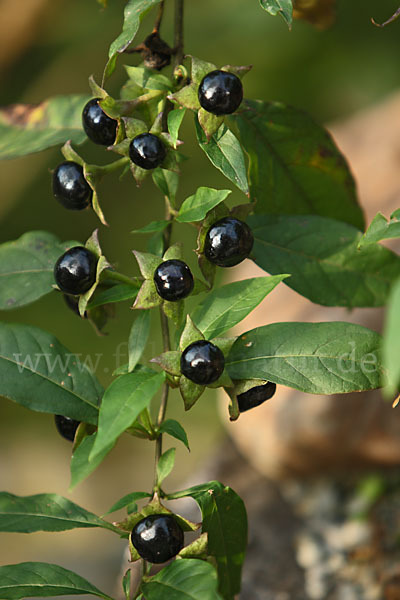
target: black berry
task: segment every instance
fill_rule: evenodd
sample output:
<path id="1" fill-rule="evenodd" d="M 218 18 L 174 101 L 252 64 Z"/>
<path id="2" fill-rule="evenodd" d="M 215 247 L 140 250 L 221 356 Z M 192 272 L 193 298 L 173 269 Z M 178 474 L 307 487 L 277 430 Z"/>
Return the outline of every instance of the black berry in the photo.
<path id="1" fill-rule="evenodd" d="M 53 173 L 53 193 L 56 199 L 66 208 L 72 210 L 81 210 L 86 208 L 91 203 L 92 191 L 84 176 L 83 169 L 79 164 L 72 161 L 65 161 L 57 166 Z"/>
<path id="2" fill-rule="evenodd" d="M 68 294 L 77 295 L 83 294 L 90 289 L 96 280 L 96 274 L 97 258 L 93 253 L 83 246 L 76 246 L 66 251 L 57 261 L 54 268 L 54 277 L 57 284 L 61 291 Z"/>
<path id="3" fill-rule="evenodd" d="M 82 114 L 82 124 L 86 134 L 90 140 L 97 144 L 107 146 L 114 144 L 116 136 L 118 122 L 116 120 L 109 117 L 102 109 L 98 103 L 101 98 L 94 98 L 87 103 L 84 108 Z"/>
<path id="4" fill-rule="evenodd" d="M 182 353 L 180 363 L 182 374 L 195 383 L 202 385 L 207 385 L 216 381 L 223 373 L 225 361 L 222 351 L 216 346 L 210 342 L 205 340 L 200 340 L 190 344 Z"/>
<path id="5" fill-rule="evenodd" d="M 184 534 L 182 529 L 174 517 L 168 514 L 154 514 L 146 517 L 137 523 L 133 529 L 131 535 L 131 541 L 138 553 L 143 559 L 156 564 L 162 563 L 172 558 L 182 549 L 184 542 Z"/>
<path id="6" fill-rule="evenodd" d="M 246 223 L 235 218 L 230 217 L 226 217 L 213 224 L 207 232 L 205 240 L 204 251 L 206 258 L 211 262 L 221 267 L 231 267 L 236 265 L 247 258 L 252 249 L 254 241 L 252 231 Z"/>
<path id="7" fill-rule="evenodd" d="M 61 436 L 70 441 L 74 441 L 76 431 L 80 423 L 80 422 L 68 417 L 60 415 L 55 415 L 55 424 L 57 429 Z"/>
<path id="8" fill-rule="evenodd" d="M 243 98 L 243 88 L 240 79 L 232 73 L 220 70 L 216 70 L 209 73 L 203 77 L 198 90 L 198 98 L 201 106 L 207 111 L 218 116 L 233 113 L 239 106 Z"/>
<path id="9" fill-rule="evenodd" d="M 166 155 L 166 150 L 162 141 L 156 136 L 150 133 L 144 133 L 137 136 L 130 142 L 129 151 L 129 155 L 132 162 L 142 168 L 147 170 L 156 168 L 162 163 Z"/>
<path id="10" fill-rule="evenodd" d="M 262 385 L 256 386 L 243 393 L 238 395 L 237 398 L 240 412 L 246 411 L 260 405 L 265 401 L 269 399 L 275 394 L 276 390 L 276 384 L 272 382 L 268 382 Z"/>
<path id="11" fill-rule="evenodd" d="M 193 276 L 187 264 L 181 260 L 171 259 L 160 264 L 155 271 L 154 276 L 154 281 L 157 292 L 162 298 L 168 301 L 177 301 L 186 298 L 192 292 L 194 285 Z"/>

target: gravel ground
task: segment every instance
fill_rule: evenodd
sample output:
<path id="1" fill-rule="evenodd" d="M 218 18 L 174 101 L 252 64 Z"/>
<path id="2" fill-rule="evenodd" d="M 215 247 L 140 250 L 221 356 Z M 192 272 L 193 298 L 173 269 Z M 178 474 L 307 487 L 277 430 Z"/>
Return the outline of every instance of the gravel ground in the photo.
<path id="1" fill-rule="evenodd" d="M 216 478 L 235 489 L 244 499 L 249 515 L 249 547 L 243 575 L 243 584 L 239 600 L 400 600 L 400 478 L 392 473 L 354 477 L 321 478 L 279 483 L 271 482 L 258 474 L 239 456 L 233 444 L 227 442 L 221 449 L 216 459 L 197 474 L 195 483 Z"/>

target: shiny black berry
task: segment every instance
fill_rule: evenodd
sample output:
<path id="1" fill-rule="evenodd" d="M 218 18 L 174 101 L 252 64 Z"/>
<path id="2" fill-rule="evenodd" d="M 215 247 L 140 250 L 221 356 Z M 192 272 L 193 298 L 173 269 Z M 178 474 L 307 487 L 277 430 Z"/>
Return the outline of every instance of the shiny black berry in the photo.
<path id="1" fill-rule="evenodd" d="M 260 405 L 265 401 L 269 399 L 275 394 L 276 390 L 276 384 L 272 382 L 268 382 L 262 385 L 256 386 L 243 393 L 238 395 L 237 398 L 240 412 L 246 411 Z"/>
<path id="2" fill-rule="evenodd" d="M 207 259 L 211 262 L 221 267 L 231 267 L 236 265 L 247 258 L 253 247 L 254 239 L 252 232 L 248 225 L 244 222 L 232 217 L 226 217 L 213 224 L 207 232 L 205 240 L 204 253 Z"/>
<path id="3" fill-rule="evenodd" d="M 129 155 L 132 162 L 142 168 L 147 170 L 156 168 L 162 163 L 166 155 L 166 150 L 162 141 L 156 136 L 150 133 L 144 133 L 137 136 L 130 142 L 129 149 Z"/>
<path id="4" fill-rule="evenodd" d="M 97 144 L 107 146 L 114 144 L 116 136 L 118 122 L 116 120 L 109 117 L 102 109 L 98 103 L 101 98 L 94 98 L 87 103 L 84 108 L 82 114 L 82 124 L 86 134 L 90 140 Z"/>
<path id="5" fill-rule="evenodd" d="M 55 424 L 57 429 L 61 436 L 70 441 L 74 441 L 76 431 L 80 423 L 80 422 L 68 417 L 60 415 L 55 415 Z"/>
<path id="6" fill-rule="evenodd" d="M 65 161 L 57 166 L 53 173 L 53 179 L 52 184 L 54 197 L 66 208 L 72 210 L 83 210 L 91 203 L 92 191 L 84 176 L 83 169 L 79 164 L 72 161 Z"/>
<path id="7" fill-rule="evenodd" d="M 204 385 L 208 385 L 216 381 L 223 373 L 225 361 L 222 351 L 216 346 L 210 342 L 205 340 L 200 340 L 190 344 L 182 353 L 180 363 L 181 369 L 181 373 L 196 384 Z"/>
<path id="8" fill-rule="evenodd" d="M 155 271 L 154 276 L 154 281 L 156 288 L 158 294 L 165 300 L 174 302 L 186 298 L 192 292 L 194 285 L 193 276 L 187 264 L 181 260 L 171 259 L 160 264 Z"/>
<path id="9" fill-rule="evenodd" d="M 184 534 L 182 529 L 174 517 L 169 514 L 153 514 L 146 517 L 137 523 L 133 529 L 131 535 L 131 542 L 141 557 L 149 562 L 157 564 L 165 562 L 175 556 L 182 549 L 184 542 Z"/>
<path id="10" fill-rule="evenodd" d="M 83 294 L 90 289 L 96 280 L 97 257 L 89 250 L 82 246 L 76 246 L 65 252 L 57 261 L 54 268 L 54 277 L 57 284 L 61 291 L 68 294 L 77 295 Z"/>
<path id="11" fill-rule="evenodd" d="M 198 98 L 201 106 L 207 111 L 218 116 L 232 113 L 237 110 L 243 98 L 243 88 L 240 79 L 232 73 L 220 70 L 216 70 L 209 73 L 203 77 L 198 90 Z"/>

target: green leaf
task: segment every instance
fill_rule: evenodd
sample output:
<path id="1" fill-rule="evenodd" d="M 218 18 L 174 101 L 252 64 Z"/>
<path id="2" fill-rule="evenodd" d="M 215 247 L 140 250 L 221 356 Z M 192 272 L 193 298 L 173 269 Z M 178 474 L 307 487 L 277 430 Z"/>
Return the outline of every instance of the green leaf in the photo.
<path id="1" fill-rule="evenodd" d="M 52 335 L 38 328 L 20 324 L 0 323 L 0 394 L 32 410 L 63 415 L 80 421 L 97 424 L 98 404 L 103 390 L 94 374 L 90 372 L 86 364 L 80 362 L 77 356 L 71 353 Z"/>
<path id="2" fill-rule="evenodd" d="M 285 282 L 288 286 L 315 303 L 330 306 L 363 307 L 376 307 L 385 304 L 391 286 L 400 274 L 400 258 L 389 250 L 379 245 L 373 245 L 358 249 L 361 232 L 346 223 L 317 216 L 270 216 L 254 215 L 247 220 L 252 229 L 255 239 L 252 255 L 255 262 L 263 269 L 272 274 L 288 273 L 292 275 Z"/>
<path id="3" fill-rule="evenodd" d="M 186 322 L 185 326 L 182 333 L 180 337 L 179 346 L 181 353 L 192 343 L 200 340 L 204 340 L 205 337 L 200 329 L 195 325 L 193 321 L 189 315 L 187 315 Z"/>
<path id="4" fill-rule="evenodd" d="M 195 383 L 190 380 L 183 375 L 181 375 L 179 380 L 179 384 L 180 392 L 184 402 L 184 406 L 186 411 L 191 409 L 203 393 L 206 387 Z"/>
<path id="5" fill-rule="evenodd" d="M 134 285 L 122 284 L 118 284 L 100 292 L 91 300 L 87 306 L 88 311 L 89 310 L 106 304 L 120 302 L 127 300 L 135 299 L 141 286 L 139 284 L 136 289 Z"/>
<path id="6" fill-rule="evenodd" d="M 161 298 L 158 294 L 153 279 L 145 279 L 139 291 L 136 299 L 134 303 L 132 308 L 137 309 L 149 309 L 154 308 L 160 306 L 163 302 Z"/>
<path id="7" fill-rule="evenodd" d="M 26 305 L 53 291 L 54 279 L 54 267 L 56 260 L 68 249 L 79 242 L 60 242 L 58 238 L 52 234 L 44 231 L 33 231 L 24 234 L 18 239 L 0 245 L 0 310 L 4 310 L 16 308 Z"/>
<path id="8" fill-rule="evenodd" d="M 169 112 L 167 119 L 168 130 L 171 136 L 171 141 L 176 149 L 178 139 L 179 131 L 182 121 L 185 115 L 186 110 L 183 108 L 178 108 Z"/>
<path id="9" fill-rule="evenodd" d="M 292 0 L 260 0 L 261 7 L 272 15 L 274 16 L 278 14 L 281 14 L 290 29 L 291 29 L 293 17 L 293 7 Z"/>
<path id="10" fill-rule="evenodd" d="M 159 0 L 129 0 L 126 5 L 124 11 L 124 20 L 122 32 L 112 43 L 109 50 L 109 59 L 105 69 L 104 77 L 105 79 L 111 75 L 115 69 L 117 55 L 125 51 L 133 40 L 139 28 L 141 22 L 145 15 L 155 6 L 161 1 Z"/>
<path id="11" fill-rule="evenodd" d="M 205 75 L 216 69 L 216 65 L 193 56 L 191 58 L 192 65 L 191 63 L 191 77 L 193 81 L 198 87 Z"/>
<path id="12" fill-rule="evenodd" d="M 157 464 L 157 482 L 159 486 L 161 485 L 164 480 L 171 472 L 174 466 L 175 460 L 176 448 L 170 448 L 162 454 Z"/>
<path id="13" fill-rule="evenodd" d="M 149 251 L 147 252 L 160 256 L 161 258 L 164 251 L 164 240 L 162 232 L 157 232 L 151 236 L 147 243 L 146 248 Z"/>
<path id="14" fill-rule="evenodd" d="M 122 580 L 122 585 L 124 593 L 126 600 L 130 600 L 131 592 L 130 594 L 131 586 L 131 576 L 132 572 L 130 568 L 129 568 L 124 575 L 124 576 Z"/>
<path id="15" fill-rule="evenodd" d="M 397 211 L 391 215 L 390 221 L 387 220 L 382 213 L 378 213 L 374 218 L 365 233 L 360 239 L 358 245 L 359 248 L 369 244 L 373 244 L 386 239 L 400 238 L 400 224 L 399 215 L 396 214 Z"/>
<path id="16" fill-rule="evenodd" d="M 362 211 L 358 204 L 354 180 L 347 163 L 327 131 L 312 120 L 306 113 L 280 103 L 268 103 L 260 101 L 245 101 L 237 114 L 228 117 L 229 122 L 235 123 L 239 130 L 241 142 L 249 158 L 249 175 L 251 200 L 256 201 L 255 212 L 261 214 L 315 214 L 337 219 L 352 224 L 360 229 L 364 229 L 364 219 Z"/>
<path id="17" fill-rule="evenodd" d="M 334 394 L 368 390 L 381 387 L 382 368 L 379 351 L 381 340 L 380 335 L 362 326 L 343 322 L 305 323 L 291 322 L 289 323 L 275 323 L 246 332 L 236 340 L 226 360 L 226 367 L 232 379 L 263 379 L 294 388 L 306 393 L 321 394 Z"/>
<path id="18" fill-rule="evenodd" d="M 187 435 L 185 431 L 179 422 L 173 419 L 167 419 L 160 425 L 159 432 L 168 434 L 180 441 L 186 446 L 188 450 L 190 450 Z"/>
<path id="19" fill-rule="evenodd" d="M 82 143 L 87 137 L 82 128 L 82 111 L 84 106 L 91 97 L 87 95 L 68 95 L 53 97 L 37 105 L 25 105 L 19 104 L 6 107 L 0 109 L 0 159 L 12 159 L 43 150 L 70 140 L 76 144 Z"/>
<path id="20" fill-rule="evenodd" d="M 76 528 L 99 527 L 115 531 L 116 529 L 113 525 L 80 507 L 71 501 L 56 494 L 39 494 L 31 496 L 21 497 L 5 492 L 0 492 L 0 532 L 18 532 L 29 533 L 39 531 L 46 531 L 50 532 L 70 530 Z"/>
<path id="21" fill-rule="evenodd" d="M 198 85 L 192 81 L 190 84 L 183 87 L 175 93 L 168 96 L 169 100 L 180 105 L 184 108 L 196 111 L 200 109 L 200 105 L 198 97 Z"/>
<path id="22" fill-rule="evenodd" d="M 198 122 L 205 134 L 208 142 L 214 134 L 218 131 L 222 124 L 224 120 L 224 116 L 218 116 L 211 113 L 202 108 L 200 108 L 197 114 Z"/>
<path id="23" fill-rule="evenodd" d="M 400 278 L 392 288 L 388 301 L 387 312 L 386 311 L 382 349 L 383 359 L 383 363 L 385 368 L 387 379 L 385 391 L 390 395 L 395 393 L 399 393 L 400 371 L 400 361 L 398 361 L 400 349 Z"/>
<path id="24" fill-rule="evenodd" d="M 141 590 L 147 600 L 164 600 L 167 598 L 170 600 L 222 600 L 221 596 L 217 593 L 217 575 L 213 566 L 205 561 L 194 559 L 183 559 L 174 561 L 165 567 L 155 575 L 147 582 L 141 584 Z"/>
<path id="25" fill-rule="evenodd" d="M 80 576 L 73 572 L 57 565 L 38 562 L 27 562 L 19 564 L 0 566 L 0 598 L 7 600 L 16 600 L 33 597 L 47 597 L 69 595 L 77 595 L 88 594 L 98 596 L 107 600 L 112 600 L 109 596 L 103 593 L 90 583 Z"/>
<path id="26" fill-rule="evenodd" d="M 164 370 L 168 373 L 173 375 L 180 376 L 180 352 L 174 351 L 166 351 L 160 355 L 151 359 L 151 361 L 159 365 Z"/>
<path id="27" fill-rule="evenodd" d="M 142 276 L 146 279 L 153 280 L 154 272 L 160 264 L 162 262 L 158 256 L 143 252 L 133 251 L 133 253 L 138 263 Z"/>
<path id="28" fill-rule="evenodd" d="M 147 408 L 152 398 L 162 384 L 165 378 L 165 372 L 158 373 L 150 369 L 142 367 L 131 373 L 120 376 L 106 389 L 100 408 L 97 437 L 90 457 L 90 461 L 116 441 L 120 434 L 132 425 L 142 411 Z"/>
<path id="29" fill-rule="evenodd" d="M 208 553 L 216 559 L 219 584 L 219 591 L 224 599 L 233 600 L 234 595 L 239 593 L 241 582 L 241 569 L 245 555 L 247 543 L 247 518 L 245 506 L 241 498 L 230 488 L 223 486 L 219 481 L 213 481 L 206 484 L 202 484 L 169 496 L 169 499 L 173 499 L 190 496 L 199 504 L 202 514 L 202 532 L 208 532 Z"/>
<path id="30" fill-rule="evenodd" d="M 119 500 L 106 512 L 104 516 L 121 509 L 124 508 L 130 504 L 135 502 L 140 499 L 151 497 L 151 494 L 144 492 L 134 492 L 126 495 Z"/>
<path id="31" fill-rule="evenodd" d="M 178 173 L 164 169 L 158 168 L 152 172 L 152 177 L 153 181 L 162 193 L 162 194 L 168 198 L 174 208 L 179 181 L 179 177 Z"/>
<path id="32" fill-rule="evenodd" d="M 128 344 L 129 364 L 129 372 L 133 371 L 137 365 L 147 344 L 150 331 L 151 318 L 150 311 L 144 310 L 139 313 L 134 321 L 130 332 Z"/>
<path id="33" fill-rule="evenodd" d="M 269 277 L 260 277 L 234 282 L 223 286 L 208 293 L 207 297 L 197 306 L 192 316 L 192 318 L 197 327 L 202 331 L 208 340 L 220 335 L 234 326 L 242 320 L 283 280 L 288 276 L 286 275 L 278 275 Z"/>
<path id="34" fill-rule="evenodd" d="M 197 139 L 200 147 L 205 153 L 213 165 L 219 170 L 245 194 L 249 195 L 249 187 L 247 179 L 246 169 L 244 155 L 240 144 L 236 137 L 224 123 L 217 132 L 208 140 L 200 125 L 195 115 L 195 122 Z"/>
<path id="35" fill-rule="evenodd" d="M 153 221 L 141 228 L 136 230 L 134 230 L 130 233 L 141 233 L 145 234 L 150 233 L 161 232 L 168 226 L 169 222 L 169 221 L 165 220 L 162 220 L 158 221 Z"/>
<path id="36" fill-rule="evenodd" d="M 203 220 L 208 212 L 226 199 L 231 192 L 230 190 L 218 190 L 206 187 L 199 187 L 194 194 L 185 199 L 176 218 L 177 222 L 194 222 Z"/>
<path id="37" fill-rule="evenodd" d="M 143 89 L 169 91 L 172 89 L 173 85 L 168 77 L 149 68 L 141 66 L 125 66 L 129 79 L 131 80 Z"/>
<path id="38" fill-rule="evenodd" d="M 71 458 L 70 468 L 71 476 L 69 491 L 70 491 L 78 484 L 88 477 L 101 463 L 112 449 L 115 442 L 106 447 L 102 452 L 96 455 L 94 459 L 89 461 L 89 457 L 92 451 L 96 438 L 96 434 L 94 433 L 86 437 L 83 440 L 75 450 Z"/>

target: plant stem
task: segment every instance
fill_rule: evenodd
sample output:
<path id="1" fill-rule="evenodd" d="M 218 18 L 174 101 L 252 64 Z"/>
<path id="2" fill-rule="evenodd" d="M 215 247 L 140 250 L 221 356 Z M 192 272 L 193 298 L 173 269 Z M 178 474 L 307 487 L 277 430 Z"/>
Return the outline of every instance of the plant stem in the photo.
<path id="1" fill-rule="evenodd" d="M 120 169 L 130 162 L 129 157 L 125 157 L 120 158 L 120 159 L 108 164 L 101 167 L 102 174 L 107 174 Z"/>
<path id="2" fill-rule="evenodd" d="M 176 53 L 175 56 L 175 66 L 181 64 L 183 59 L 184 35 L 184 0 L 175 0 L 175 13 L 174 24 L 175 28 L 174 39 L 174 45 Z"/>
<path id="3" fill-rule="evenodd" d="M 156 20 L 154 26 L 153 31 L 154 33 L 159 32 L 160 26 L 162 21 L 164 9 L 165 0 L 161 0 L 161 3 L 160 3 L 158 12 Z"/>
<path id="4" fill-rule="evenodd" d="M 161 333 L 162 331 L 163 349 L 165 353 L 171 349 L 169 326 L 168 319 L 162 309 L 160 307 Z M 169 386 L 167 382 L 164 382 L 158 415 L 156 423 L 157 427 L 160 427 L 165 418 L 167 408 L 169 391 Z M 164 251 L 166 251 L 170 245 L 172 230 L 172 216 L 169 205 L 168 199 L 166 197 L 166 217 L 170 222 L 169 224 L 163 233 L 164 247 Z M 154 490 L 157 491 L 157 465 L 162 452 L 162 434 L 160 434 L 156 441 L 154 480 Z"/>
<path id="5" fill-rule="evenodd" d="M 116 271 L 110 269 L 106 269 L 103 273 L 104 273 L 104 278 L 114 280 L 120 283 L 128 284 L 136 288 L 141 285 L 142 281 L 140 278 L 136 277 L 131 278 Z"/>

